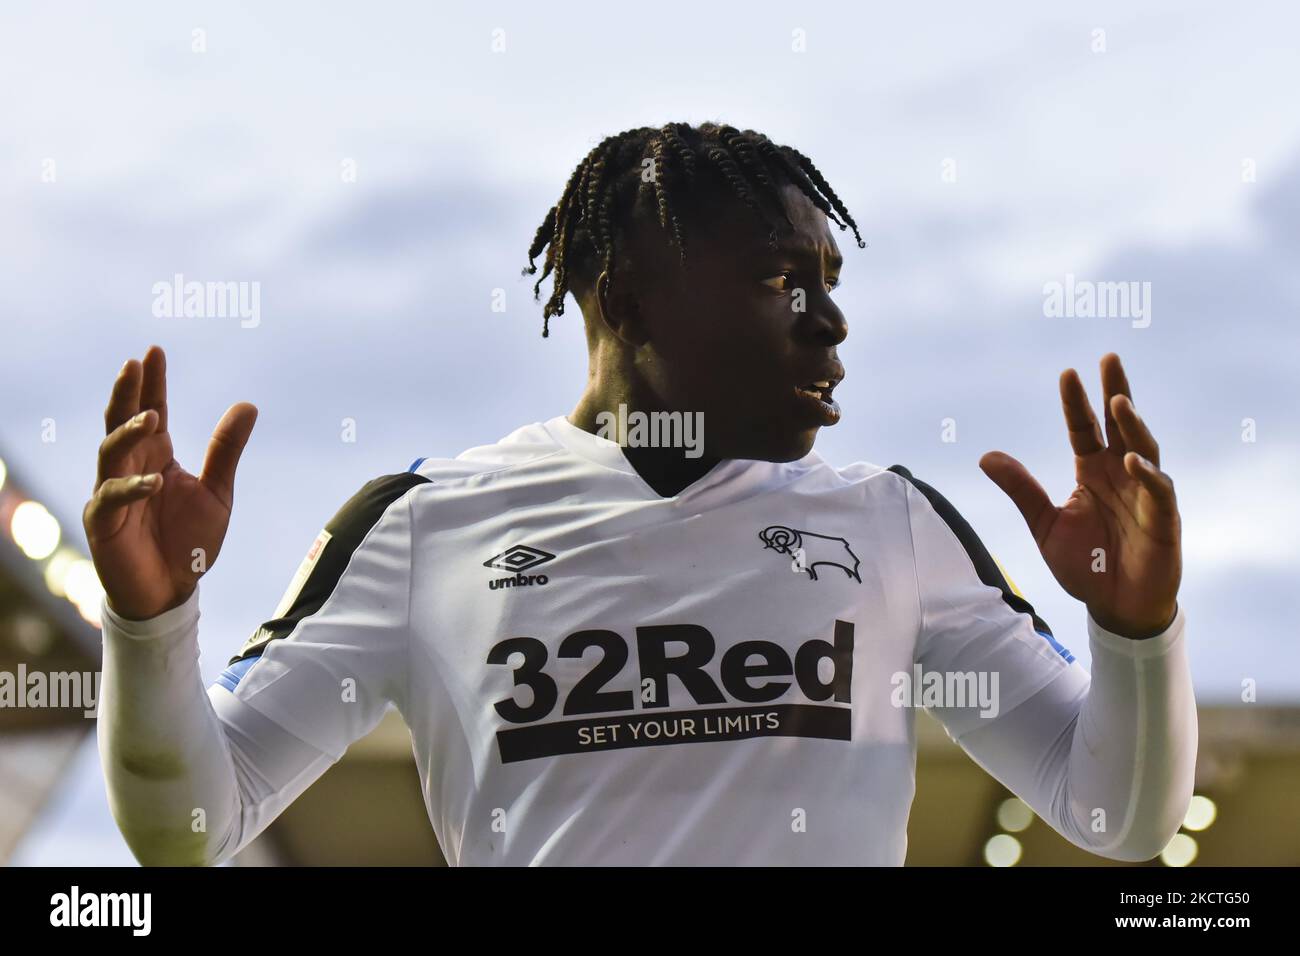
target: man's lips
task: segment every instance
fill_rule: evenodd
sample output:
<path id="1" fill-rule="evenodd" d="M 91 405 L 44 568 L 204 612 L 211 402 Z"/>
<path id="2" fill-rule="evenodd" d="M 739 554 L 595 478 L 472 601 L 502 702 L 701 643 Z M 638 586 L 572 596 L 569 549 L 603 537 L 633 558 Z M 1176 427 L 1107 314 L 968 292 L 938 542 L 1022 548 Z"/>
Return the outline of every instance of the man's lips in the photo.
<path id="1" fill-rule="evenodd" d="M 832 397 L 834 389 L 844 377 L 844 367 L 838 362 L 830 362 L 812 371 L 806 381 L 793 387 L 796 401 L 809 421 L 820 426 L 832 425 L 838 422 L 841 416 L 841 409 Z"/>
<path id="2" fill-rule="evenodd" d="M 813 423 L 824 426 L 835 425 L 841 417 L 841 409 L 831 396 L 829 388 L 820 390 L 801 387 L 793 388 L 796 402 L 805 416 Z"/>
<path id="3" fill-rule="evenodd" d="M 800 386 L 796 386 L 796 391 L 803 395 L 806 395 L 830 403 L 832 399 L 832 394 L 834 386 L 833 380 L 820 380 Z"/>
<path id="4" fill-rule="evenodd" d="M 833 404 L 832 395 L 834 389 L 844 377 L 844 368 L 838 361 L 828 364 L 813 372 L 808 380 L 795 386 L 797 391 L 802 395 L 809 395 L 828 404 Z"/>

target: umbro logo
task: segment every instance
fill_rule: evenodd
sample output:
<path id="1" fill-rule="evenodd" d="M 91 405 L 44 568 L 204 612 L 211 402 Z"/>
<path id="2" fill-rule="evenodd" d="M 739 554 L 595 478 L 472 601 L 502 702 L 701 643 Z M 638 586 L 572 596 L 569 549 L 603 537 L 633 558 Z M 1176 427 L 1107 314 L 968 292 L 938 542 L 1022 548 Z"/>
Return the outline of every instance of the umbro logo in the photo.
<path id="1" fill-rule="evenodd" d="M 516 545 L 484 562 L 485 567 L 494 568 L 517 572 L 527 570 L 553 559 L 555 555 L 542 550 L 522 545 Z"/>
<path id="2" fill-rule="evenodd" d="M 791 569 L 797 573 L 807 573 L 810 580 L 818 581 L 817 566 L 828 566 L 840 568 L 850 578 L 861 584 L 859 572 L 860 562 L 844 537 L 824 535 L 783 526 L 774 525 L 761 530 L 758 535 L 764 547 L 792 557 Z"/>
<path id="3" fill-rule="evenodd" d="M 506 587 L 517 587 L 548 584 L 549 579 L 546 574 L 526 575 L 521 572 L 531 569 L 554 559 L 555 555 L 543 550 L 523 545 L 515 545 L 484 562 L 485 567 L 515 572 L 512 577 L 498 578 L 488 582 L 490 589 L 494 590 Z"/>

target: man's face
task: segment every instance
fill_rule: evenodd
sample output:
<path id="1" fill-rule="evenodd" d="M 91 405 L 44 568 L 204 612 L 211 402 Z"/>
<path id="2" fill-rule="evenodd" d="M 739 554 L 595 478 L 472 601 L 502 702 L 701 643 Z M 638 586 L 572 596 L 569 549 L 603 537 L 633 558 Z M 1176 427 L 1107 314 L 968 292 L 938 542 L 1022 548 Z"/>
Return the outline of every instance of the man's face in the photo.
<path id="1" fill-rule="evenodd" d="M 780 193 L 784 210 L 794 228 L 778 231 L 778 249 L 769 249 L 764 227 L 753 212 L 733 197 L 721 200 L 701 221 L 704 225 L 686 233 L 688 270 L 680 268 L 676 246 L 666 247 L 660 239 L 633 244 L 650 273 L 637 286 L 638 309 L 648 341 L 639 356 L 635 373 L 667 409 L 703 413 L 705 453 L 711 457 L 790 461 L 807 455 L 821 426 L 836 423 L 840 414 L 823 385 L 821 395 L 803 390 L 821 382 L 833 387 L 845 373 L 836 356 L 836 347 L 847 335 L 847 322 L 829 292 L 837 284 L 842 261 L 827 218 L 796 186 L 786 185 Z"/>

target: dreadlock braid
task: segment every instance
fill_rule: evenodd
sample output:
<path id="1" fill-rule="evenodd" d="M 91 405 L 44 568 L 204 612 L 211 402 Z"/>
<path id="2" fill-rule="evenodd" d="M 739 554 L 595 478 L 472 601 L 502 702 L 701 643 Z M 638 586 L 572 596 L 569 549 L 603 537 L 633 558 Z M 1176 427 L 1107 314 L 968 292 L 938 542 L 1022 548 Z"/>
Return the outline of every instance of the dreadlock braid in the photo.
<path id="1" fill-rule="evenodd" d="M 612 289 L 613 281 L 613 258 L 614 236 L 611 208 L 615 201 L 615 194 L 617 174 L 623 169 L 619 161 L 623 145 L 629 139 L 638 134 L 641 130 L 628 130 L 606 141 L 607 147 L 600 151 L 591 167 L 583 210 L 583 218 L 594 230 L 588 229 L 588 239 L 601 263 L 600 270 L 610 273 L 609 284 Z M 610 174 L 610 166 L 614 166 L 613 175 Z"/>
<path id="2" fill-rule="evenodd" d="M 556 235 L 563 236 L 570 235 L 572 231 L 570 224 L 572 215 L 580 206 L 595 159 L 607 146 L 607 140 L 591 150 L 586 158 L 575 171 L 560 202 L 560 213 L 556 225 Z M 567 289 L 567 254 L 569 246 L 568 242 L 559 242 L 555 260 L 555 273 L 553 284 L 556 290 Z M 563 294 L 553 294 L 544 313 L 543 338 L 548 335 L 549 315 L 564 313 Z M 538 287 L 534 288 L 536 300 Z"/>
<path id="3" fill-rule="evenodd" d="M 775 144 L 758 131 L 709 122 L 693 125 L 674 121 L 659 128 L 639 127 L 608 137 L 592 149 L 571 174 L 558 202 L 549 209 L 528 250 L 528 264 L 522 274 L 533 275 L 538 271 L 533 261 L 546 250 L 543 272 L 533 287 L 535 301 L 540 299 L 540 285 L 551 274 L 553 291 L 543 308 L 543 337 L 549 336 L 549 317 L 564 314 L 564 298 L 570 290 L 571 263 L 583 285 L 591 287 L 603 271 L 612 283 L 618 263 L 616 247 L 635 221 L 657 221 L 667 240 L 678 247 L 682 266 L 687 266 L 685 212 L 699 210 L 704 199 L 726 190 L 752 211 L 769 227 L 768 243 L 775 245 L 778 230 L 762 200 L 788 219 L 778 192 L 785 181 L 795 186 L 842 230 L 851 227 L 860 248 L 865 246 L 846 207 L 814 164 L 798 150 Z M 652 158 L 654 176 L 643 182 L 641 172 L 645 159 Z"/>
<path id="4" fill-rule="evenodd" d="M 775 186 L 758 156 L 755 146 L 747 137 L 755 132 L 749 129 L 743 133 L 731 126 L 720 126 L 720 132 L 724 138 L 724 143 L 739 159 L 745 168 L 762 187 L 775 190 Z"/>
<path id="5" fill-rule="evenodd" d="M 809 158 L 793 147 L 787 147 L 799 162 L 801 168 L 841 215 L 853 230 L 855 238 L 860 248 L 866 246 L 858 232 L 857 225 L 845 206 L 817 168 Z M 845 229 L 842 222 L 841 230 Z"/>
<path id="6" fill-rule="evenodd" d="M 767 215 L 755 198 L 741 170 L 738 161 L 726 148 L 714 146 L 707 151 L 707 157 L 714 162 L 732 187 L 734 193 L 745 205 L 753 210 L 760 219 L 767 221 Z M 772 227 L 769 231 L 769 245 L 776 246 L 776 230 Z"/>
<path id="7" fill-rule="evenodd" d="M 547 254 L 542 275 L 538 279 L 533 288 L 535 301 L 540 295 L 540 285 L 556 266 L 565 244 L 554 241 L 556 236 L 565 235 L 565 225 L 564 212 L 568 207 L 569 201 L 574 185 L 585 171 L 587 162 L 585 159 L 572 173 L 563 193 L 560 202 L 549 210 L 546 218 L 537 233 L 529 250 L 529 265 L 523 270 L 523 274 L 536 274 L 536 267 L 532 262 L 541 252 L 543 247 L 547 247 Z M 543 337 L 549 333 L 547 328 L 549 313 L 544 313 Z M 560 287 L 558 272 L 555 281 L 556 287 Z"/>
<path id="8" fill-rule="evenodd" d="M 683 137 L 683 132 L 691 129 L 685 123 L 670 123 L 663 126 L 656 141 L 660 148 L 656 155 L 667 155 L 663 149 L 671 150 L 678 161 L 675 165 L 666 163 L 656 167 L 657 187 L 668 201 L 666 214 L 671 226 L 674 239 L 678 246 L 682 265 L 686 266 L 686 237 L 680 220 L 669 197 L 670 193 L 675 193 L 678 183 L 688 188 L 695 178 L 695 154 Z"/>
<path id="9" fill-rule="evenodd" d="M 651 145 L 653 165 L 653 174 L 652 181 L 655 194 L 657 212 L 661 227 L 666 230 L 670 229 L 668 191 L 667 186 L 664 180 L 667 167 L 666 158 L 668 146 L 662 139 L 656 139 Z"/>
<path id="10" fill-rule="evenodd" d="M 537 268 L 532 261 L 547 247 L 550 237 L 554 232 L 557 210 L 553 205 L 548 213 L 546 218 L 537 231 L 529 250 L 528 257 L 529 261 L 528 266 L 522 270 L 522 274 L 536 274 Z"/>
<path id="11" fill-rule="evenodd" d="M 772 144 L 768 149 L 760 146 L 760 150 L 783 170 L 789 178 L 799 186 L 819 210 L 823 212 L 843 230 L 846 226 L 837 218 L 833 209 L 826 199 L 819 194 L 815 185 L 804 172 L 797 162 L 793 161 L 779 148 Z"/>
<path id="12" fill-rule="evenodd" d="M 685 139 L 685 135 L 691 132 L 690 124 L 680 123 L 671 123 L 664 126 L 660 132 L 665 141 L 673 150 L 680 160 L 685 176 L 688 180 L 693 179 L 695 172 L 696 155 Z"/>

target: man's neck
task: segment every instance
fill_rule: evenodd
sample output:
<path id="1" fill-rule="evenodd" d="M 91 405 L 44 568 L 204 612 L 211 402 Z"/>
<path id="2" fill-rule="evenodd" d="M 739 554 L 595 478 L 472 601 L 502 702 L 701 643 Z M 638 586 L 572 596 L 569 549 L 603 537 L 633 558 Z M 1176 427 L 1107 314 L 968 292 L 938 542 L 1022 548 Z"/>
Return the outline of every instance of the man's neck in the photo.
<path id="1" fill-rule="evenodd" d="M 645 482 L 661 497 L 673 497 L 705 475 L 719 463 L 720 459 L 707 457 L 691 458 L 686 457 L 682 448 L 631 447 L 623 445 L 622 450 L 625 457 Z"/>
<path id="2" fill-rule="evenodd" d="M 621 449 L 626 459 L 639 476 L 661 497 L 673 497 L 698 480 L 715 467 L 721 459 L 704 455 L 688 458 L 685 447 L 653 447 L 622 445 Z M 567 419 L 575 426 L 595 435 L 601 431 L 596 415 L 608 410 L 590 396 L 585 396 Z"/>

